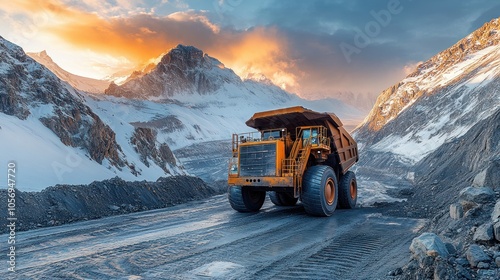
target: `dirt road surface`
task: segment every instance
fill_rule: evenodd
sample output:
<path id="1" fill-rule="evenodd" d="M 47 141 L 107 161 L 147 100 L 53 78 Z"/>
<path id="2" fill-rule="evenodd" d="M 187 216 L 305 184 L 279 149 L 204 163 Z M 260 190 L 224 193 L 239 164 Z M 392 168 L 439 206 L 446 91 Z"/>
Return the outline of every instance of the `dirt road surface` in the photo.
<path id="1" fill-rule="evenodd" d="M 3 257 L 0 279 L 304 279 L 386 279 L 389 271 L 405 264 L 409 255 L 408 246 L 424 223 L 423 220 L 392 217 L 385 215 L 377 208 L 359 208 L 352 210 L 337 210 L 331 218 L 310 217 L 301 206 L 289 207 L 276 207 L 268 199 L 260 212 L 251 214 L 238 213 L 231 209 L 225 194 L 208 199 L 164 209 L 136 213 L 16 233 L 16 272 L 8 272 L 6 252 Z M 3 234 L 0 239 L 6 241 L 9 237 Z"/>

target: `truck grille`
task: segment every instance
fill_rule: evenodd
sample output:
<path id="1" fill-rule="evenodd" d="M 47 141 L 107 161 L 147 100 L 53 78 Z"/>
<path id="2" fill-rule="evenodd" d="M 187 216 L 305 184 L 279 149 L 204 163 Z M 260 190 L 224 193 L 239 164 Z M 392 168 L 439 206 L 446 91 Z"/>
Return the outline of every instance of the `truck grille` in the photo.
<path id="1" fill-rule="evenodd" d="M 276 172 L 276 144 L 275 143 L 271 144 L 264 144 L 256 145 L 240 146 L 240 176 L 274 176 Z"/>

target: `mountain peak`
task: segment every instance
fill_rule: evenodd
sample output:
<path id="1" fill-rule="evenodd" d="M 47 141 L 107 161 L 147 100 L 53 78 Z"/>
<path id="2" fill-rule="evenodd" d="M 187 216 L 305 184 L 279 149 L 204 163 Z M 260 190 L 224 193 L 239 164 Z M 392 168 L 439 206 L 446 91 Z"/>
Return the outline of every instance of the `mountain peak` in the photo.
<path id="1" fill-rule="evenodd" d="M 105 92 L 107 94 L 117 96 L 132 98 L 160 100 L 168 99 L 179 93 L 187 93 L 210 94 L 215 92 L 219 89 L 226 83 L 236 84 L 241 83 L 241 79 L 232 70 L 227 68 L 218 60 L 210 56 L 194 46 L 188 46 L 179 44 L 164 55 L 156 66 L 151 70 L 147 72 L 143 71 L 132 76 L 123 84 L 119 86 L 115 85 L 111 85 Z"/>
<path id="2" fill-rule="evenodd" d="M 500 43 L 500 22 L 498 18 L 486 23 L 481 27 L 449 48 L 441 52 L 425 63 L 421 64 L 418 68 L 416 72 L 420 72 L 433 66 L 437 66 L 440 68 L 447 68 L 452 65 L 465 60 L 467 56 L 482 50 L 486 48 Z"/>
<path id="3" fill-rule="evenodd" d="M 43 50 L 43 51 L 35 53 L 27 53 L 29 56 L 33 58 L 39 62 L 41 62 L 38 60 L 34 58 L 39 58 L 40 60 L 45 62 L 54 63 L 51 57 L 47 54 L 46 50 Z M 47 66 L 46 63 L 40 63 L 42 64 L 46 66 Z"/>
<path id="4" fill-rule="evenodd" d="M 461 83 L 467 82 L 467 76 L 473 76 L 490 62 L 496 61 L 498 52 L 500 52 L 500 22 L 497 18 L 486 23 L 466 37 L 462 39 L 449 48 L 442 51 L 425 62 L 419 65 L 415 71 L 409 75 L 399 83 L 387 89 L 378 97 L 377 102 L 363 124 L 368 126 L 371 131 L 377 131 L 387 124 L 415 102 L 423 97 L 437 93 L 449 86 L 457 86 Z"/>
<path id="5" fill-rule="evenodd" d="M 188 46 L 180 44 L 173 48 L 166 54 L 162 58 L 159 64 L 168 65 L 174 65 L 178 67 L 183 70 L 187 70 L 199 67 L 209 68 L 213 67 L 224 68 L 224 65 L 218 60 L 209 56 L 199 49 L 193 46 Z"/>

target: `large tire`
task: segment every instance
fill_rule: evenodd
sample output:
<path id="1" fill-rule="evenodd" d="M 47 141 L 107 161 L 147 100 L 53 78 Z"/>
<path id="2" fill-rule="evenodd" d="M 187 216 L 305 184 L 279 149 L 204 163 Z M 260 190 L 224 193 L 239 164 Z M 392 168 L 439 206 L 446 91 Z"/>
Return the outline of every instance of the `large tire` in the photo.
<path id="1" fill-rule="evenodd" d="M 231 207 L 235 210 L 241 212 L 255 212 L 259 211 L 263 204 L 265 200 L 265 196 L 266 192 L 264 191 L 255 191 L 249 187 L 233 186 L 228 188 L 228 197 Z"/>
<path id="2" fill-rule="evenodd" d="M 351 209 L 355 208 L 357 200 L 357 183 L 355 173 L 351 171 L 347 171 L 340 179 L 339 188 L 339 204 L 340 208 Z"/>
<path id="3" fill-rule="evenodd" d="M 338 184 L 337 179 L 333 170 L 331 167 L 323 165 L 316 166 L 313 166 L 307 169 L 303 177 L 302 200 L 305 210 L 309 214 L 317 216 L 331 216 L 337 207 L 338 199 Z"/>
<path id="4" fill-rule="evenodd" d="M 278 206 L 292 206 L 296 205 L 298 198 L 293 197 L 293 194 L 270 191 L 269 194 L 270 199 L 272 203 Z"/>

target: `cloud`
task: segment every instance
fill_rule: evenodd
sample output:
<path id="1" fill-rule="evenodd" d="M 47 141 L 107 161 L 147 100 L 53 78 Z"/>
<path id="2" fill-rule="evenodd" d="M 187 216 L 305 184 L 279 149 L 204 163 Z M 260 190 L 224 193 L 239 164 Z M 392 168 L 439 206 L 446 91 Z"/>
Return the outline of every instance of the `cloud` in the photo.
<path id="1" fill-rule="evenodd" d="M 406 75 L 416 61 L 424 61 L 459 40 L 487 19 L 500 11 L 496 0 L 478 0 L 474 2 L 457 2 L 453 0 L 434 1 L 426 0 L 418 1 L 400 0 L 401 13 L 392 15 L 389 23 L 383 25 L 374 37 L 347 60 L 340 46 L 344 43 L 354 44 L 356 30 L 364 30 L 369 23 L 375 20 L 373 14 L 385 9 L 391 0 L 362 1 L 358 0 L 314 1 L 205 1 L 165 1 L 152 5 L 149 1 L 121 0 L 107 1 L 85 0 L 81 1 L 55 0 L 42 1 L 12 0 L 12 4 L 0 9 L 18 18 L 25 17 L 26 27 L 11 20 L 12 26 L 33 37 L 38 33 L 75 53 L 91 52 L 93 67 L 102 71 L 108 62 L 113 69 L 132 64 L 138 65 L 147 62 L 179 44 L 192 45 L 219 59 L 227 66 L 243 77 L 261 73 L 283 88 L 307 97 L 335 96 L 336 92 L 363 92 L 374 96 Z"/>
<path id="2" fill-rule="evenodd" d="M 40 31 L 55 38 L 77 50 L 91 50 L 93 59 L 101 57 L 107 61 L 113 56 L 120 58 L 118 63 L 111 64 L 118 66 L 132 62 L 138 65 L 144 64 L 178 44 L 193 45 L 203 50 L 210 55 L 219 59 L 237 73 L 244 77 L 251 73 L 262 73 L 276 83 L 284 88 L 296 86 L 296 79 L 300 73 L 287 55 L 288 47 L 286 38 L 282 37 L 278 30 L 272 27 L 257 27 L 246 30 L 237 30 L 230 28 L 222 28 L 210 21 L 206 12 L 189 10 L 170 14 L 166 16 L 159 16 L 147 13 L 142 13 L 108 17 L 86 11 L 82 8 L 67 5 L 59 1 L 37 1 L 30 5 L 21 1 L 18 8 L 31 14 L 42 13 L 49 13 L 51 20 L 47 23 L 40 27 Z M 100 2 L 87 0 L 83 3 L 87 6 L 99 7 Z M 102 63 L 93 67 L 102 71 Z M 128 62 L 124 63 L 124 57 Z"/>

